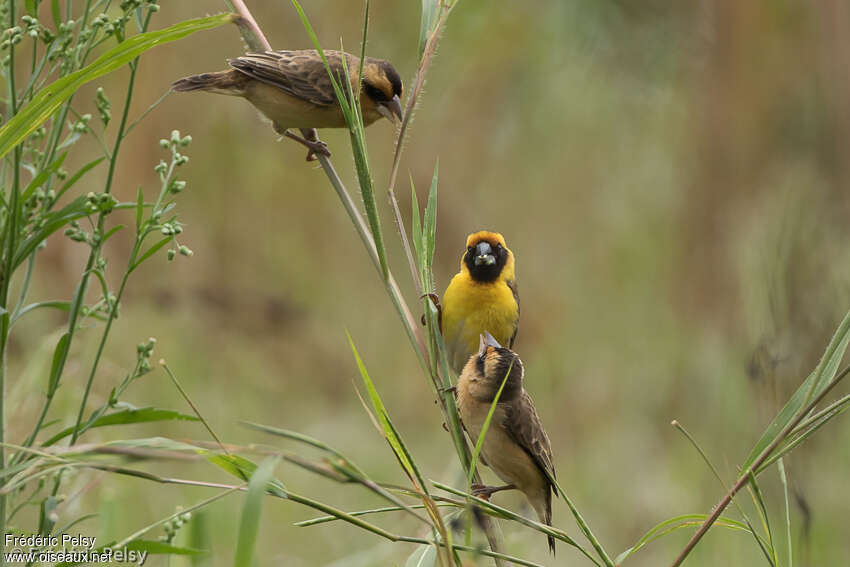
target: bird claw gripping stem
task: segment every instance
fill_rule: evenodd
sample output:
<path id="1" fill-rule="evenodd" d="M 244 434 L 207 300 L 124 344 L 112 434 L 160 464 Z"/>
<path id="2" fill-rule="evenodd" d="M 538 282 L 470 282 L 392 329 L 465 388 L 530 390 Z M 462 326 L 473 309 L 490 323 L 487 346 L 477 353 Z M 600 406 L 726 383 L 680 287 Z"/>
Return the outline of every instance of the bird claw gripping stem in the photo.
<path id="1" fill-rule="evenodd" d="M 442 308 L 439 297 L 436 293 L 426 293 L 421 296 L 420 299 L 427 297 L 429 298 L 434 306 L 437 310 L 438 314 L 438 328 L 442 330 Z M 421 317 L 421 323 L 424 327 L 426 324 L 426 319 L 424 313 Z"/>
<path id="2" fill-rule="evenodd" d="M 331 157 L 331 154 L 326 143 L 318 139 L 317 131 L 314 128 L 310 133 L 309 138 L 300 136 L 287 129 L 283 132 L 283 136 L 291 139 L 303 145 L 309 149 L 306 157 L 306 161 L 314 161 L 317 159 L 316 154 L 323 155 L 327 157 Z"/>

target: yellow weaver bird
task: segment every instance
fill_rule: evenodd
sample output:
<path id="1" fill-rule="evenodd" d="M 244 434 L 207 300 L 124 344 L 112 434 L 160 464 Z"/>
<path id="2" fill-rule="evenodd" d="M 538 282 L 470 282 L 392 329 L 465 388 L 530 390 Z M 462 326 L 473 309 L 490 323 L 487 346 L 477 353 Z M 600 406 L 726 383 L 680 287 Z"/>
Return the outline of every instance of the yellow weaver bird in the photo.
<path id="1" fill-rule="evenodd" d="M 515 262 L 513 253 L 507 247 L 502 235 L 496 232 L 480 231 L 468 236 L 465 251 L 461 259 L 460 272 L 453 277 L 444 294 L 442 302 L 442 321 L 441 328 L 450 363 L 455 372 L 460 373 L 470 356 L 478 350 L 480 335 L 488 332 L 500 343 L 512 347 L 516 336 L 519 316 L 519 303 L 515 275 Z"/>
<path id="2" fill-rule="evenodd" d="M 456 390 L 458 409 L 464 428 L 473 443 L 477 442 L 496 395 L 504 381 L 504 385 L 485 436 L 479 457 L 482 463 L 490 467 L 506 485 L 498 486 L 472 485 L 473 495 L 486 498 L 496 492 L 513 489 L 522 491 L 543 524 L 552 525 L 551 497 L 554 490 L 548 474 L 555 475 L 551 445 L 530 396 L 523 387 L 524 368 L 521 360 L 512 350 L 502 347 L 488 332 L 480 338 L 480 348 L 469 359 L 460 376 Z M 555 553 L 554 538 L 547 536 L 550 552 Z"/>
<path id="3" fill-rule="evenodd" d="M 293 133 L 288 128 L 345 128 L 347 124 L 329 76 L 317 50 L 282 50 L 248 54 L 227 61 L 232 69 L 182 78 L 173 84 L 173 89 L 178 92 L 199 90 L 245 98 L 273 123 L 273 127 L 278 134 L 295 140 L 309 148 L 307 159 L 311 161 L 316 153 L 331 156 L 325 144 L 318 140 L 309 140 Z M 401 78 L 389 61 L 368 57 L 364 60 L 362 82 L 357 84 L 360 62 L 358 57 L 338 51 L 326 50 L 325 55 L 336 80 L 346 94 L 343 54 L 353 93 L 360 92 L 360 103 L 364 125 L 369 125 L 382 117 L 393 121 L 402 119 L 401 97 L 403 88 Z"/>

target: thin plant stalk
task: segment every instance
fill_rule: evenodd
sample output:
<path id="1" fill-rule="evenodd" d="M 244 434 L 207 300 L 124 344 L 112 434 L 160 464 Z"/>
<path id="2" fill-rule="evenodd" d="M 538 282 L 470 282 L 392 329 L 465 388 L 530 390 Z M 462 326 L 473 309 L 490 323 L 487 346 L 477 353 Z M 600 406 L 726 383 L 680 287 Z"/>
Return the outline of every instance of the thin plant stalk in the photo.
<path id="1" fill-rule="evenodd" d="M 18 228 L 17 223 L 19 203 L 21 149 L 19 145 L 14 151 L 13 176 L 6 227 L 6 262 L 3 267 L 2 282 L 0 282 L 0 307 L 3 311 L 0 323 L 0 469 L 6 468 L 6 453 L 2 444 L 5 440 L 5 421 L 7 354 L 9 328 L 11 323 L 8 300 L 13 268 Z M 9 47 L 8 74 L 9 104 L 12 116 L 17 113 L 17 100 L 15 80 L 15 46 L 12 42 Z M 0 533 L 6 534 L 6 510 L 7 500 L 5 494 L 0 494 Z M 17 8 L 15 0 L 8 0 L 9 28 L 14 27 L 17 16 Z M 0 553 L 0 565 L 6 565 L 4 554 Z M 0 544 L 0 551 L 5 550 L 5 544 Z"/>
<path id="2" fill-rule="evenodd" d="M 328 157 L 318 153 L 317 158 L 353 223 L 376 268 L 385 275 L 384 279 L 385 287 L 400 317 L 422 367 L 428 374 L 433 376 L 435 372 L 425 355 L 428 351 L 425 340 L 392 274 L 388 268 L 384 272 L 380 256 L 368 225 L 342 182 Z M 225 0 L 226 5 L 237 13 L 245 24 L 238 26 L 244 40 L 252 50 L 259 51 L 271 50 L 271 46 L 266 39 L 244 2 L 237 0 Z M 469 450 L 462 435 L 453 398 L 450 394 L 439 397 L 444 414 L 452 430 L 452 434 L 461 461 L 466 472 L 469 465 Z M 496 529 L 491 529 L 488 522 L 485 531 L 498 567 L 503 565 L 498 553 L 502 539 Z M 315 134 L 314 130 L 302 130 L 302 134 L 307 138 L 313 138 Z M 447 388 L 452 385 L 449 380 Z"/>
<path id="3" fill-rule="evenodd" d="M 107 320 L 89 375 L 79 409 L 74 431 L 70 441 L 71 446 L 75 443 L 79 434 L 79 429 L 97 369 L 114 320 L 117 315 L 118 304 L 125 288 L 129 274 L 129 270 L 124 276 L 116 298 L 110 309 Z M 110 195 L 119 151 L 124 138 L 124 133 L 127 123 L 137 70 L 140 58 L 137 58 L 129 64 L 130 72 L 122 116 L 111 157 L 104 192 Z M 105 224 L 105 214 L 101 213 L 98 219 L 98 234 L 102 235 Z M 153 11 L 148 11 L 142 28 L 143 32 L 147 30 Z M 100 244 L 91 252 L 90 261 L 100 255 Z"/>
<path id="4" fill-rule="evenodd" d="M 749 482 L 752 472 L 758 470 L 761 465 L 798 425 L 826 396 L 840 381 L 850 373 L 850 367 L 847 367 L 829 384 L 793 419 L 787 424 L 776 437 L 759 455 L 752 464 L 743 472 L 729 491 L 718 503 L 714 508 L 711 514 L 703 523 L 673 562 L 670 567 L 678 567 L 682 563 L 729 504 L 737 492 Z"/>

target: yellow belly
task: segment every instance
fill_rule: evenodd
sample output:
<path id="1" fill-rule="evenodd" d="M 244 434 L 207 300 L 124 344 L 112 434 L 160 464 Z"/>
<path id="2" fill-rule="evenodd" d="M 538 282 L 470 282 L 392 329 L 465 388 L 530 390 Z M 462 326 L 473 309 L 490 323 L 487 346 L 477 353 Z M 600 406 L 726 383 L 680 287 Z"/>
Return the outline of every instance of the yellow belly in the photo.
<path id="1" fill-rule="evenodd" d="M 443 336 L 448 352 L 450 362 L 454 370 L 459 373 L 470 356 L 478 350 L 480 335 L 487 331 L 504 347 L 508 347 L 516 328 L 518 316 L 518 306 L 511 290 L 503 280 L 487 283 L 476 283 L 467 273 L 458 273 L 451 281 L 444 295 L 443 302 Z"/>

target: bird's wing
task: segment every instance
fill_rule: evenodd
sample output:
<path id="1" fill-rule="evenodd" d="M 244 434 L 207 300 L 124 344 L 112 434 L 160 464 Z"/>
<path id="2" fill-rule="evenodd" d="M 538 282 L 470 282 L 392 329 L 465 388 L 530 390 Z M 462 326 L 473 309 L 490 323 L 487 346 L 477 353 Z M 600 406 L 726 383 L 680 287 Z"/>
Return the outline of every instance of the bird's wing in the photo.
<path id="1" fill-rule="evenodd" d="M 506 283 L 512 293 L 517 306 L 517 312 L 516 319 L 514 323 L 514 329 L 509 341 L 508 347 L 512 349 L 518 330 L 518 324 L 520 312 L 520 305 L 517 284 L 515 280 L 508 280 Z"/>
<path id="2" fill-rule="evenodd" d="M 521 396 L 513 402 L 504 404 L 504 427 L 513 440 L 525 450 L 543 472 L 549 471 L 554 478 L 555 474 L 551 444 L 534 406 L 532 399 L 524 389 Z"/>
<path id="3" fill-rule="evenodd" d="M 278 88 L 295 97 L 320 106 L 329 106 L 337 101 L 331 81 L 318 52 L 311 50 L 302 51 L 269 51 L 261 53 L 250 53 L 228 61 L 229 65 L 238 71 L 254 79 Z M 337 80 L 342 84 L 344 77 L 341 53 L 337 51 L 326 51 L 325 54 Z"/>

